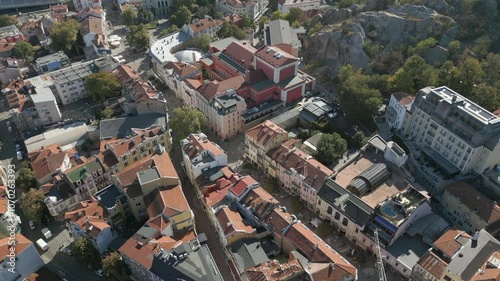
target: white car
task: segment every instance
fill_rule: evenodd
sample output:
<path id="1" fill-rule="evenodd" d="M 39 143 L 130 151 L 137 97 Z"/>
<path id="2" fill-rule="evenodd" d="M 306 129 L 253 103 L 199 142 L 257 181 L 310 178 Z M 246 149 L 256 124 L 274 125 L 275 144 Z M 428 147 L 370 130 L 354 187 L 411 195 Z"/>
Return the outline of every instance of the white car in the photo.
<path id="1" fill-rule="evenodd" d="M 10 127 L 11 127 L 11 122 L 9 121 L 7 121 L 7 126 Z"/>
<path id="2" fill-rule="evenodd" d="M 20 151 L 21 149 L 21 148 L 19 144 L 15 144 L 16 151 Z"/>
<path id="3" fill-rule="evenodd" d="M 102 269 L 98 269 L 100 270 L 95 271 L 95 274 L 101 277 L 103 277 L 104 274 Z"/>
<path id="4" fill-rule="evenodd" d="M 29 221 L 29 226 L 31 230 L 35 230 L 36 229 L 36 225 L 34 221 L 30 220 L 32 221 Z"/>
<path id="5" fill-rule="evenodd" d="M 10 126 L 8 126 L 8 132 L 13 132 L 13 128 Z"/>

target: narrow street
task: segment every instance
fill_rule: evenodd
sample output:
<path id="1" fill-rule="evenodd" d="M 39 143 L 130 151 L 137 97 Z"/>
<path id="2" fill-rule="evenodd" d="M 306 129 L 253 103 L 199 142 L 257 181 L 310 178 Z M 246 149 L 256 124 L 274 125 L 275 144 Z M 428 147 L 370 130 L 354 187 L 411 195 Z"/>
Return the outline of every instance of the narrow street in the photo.
<path id="1" fill-rule="evenodd" d="M 234 279 L 227 264 L 226 258 L 222 250 L 221 251 L 222 246 L 219 241 L 219 240 L 215 235 L 216 231 L 211 226 L 208 216 L 198 200 L 194 187 L 190 182 L 181 166 L 182 160 L 182 155 L 180 145 L 181 144 L 175 143 L 172 146 L 171 159 L 182 182 L 182 187 L 186 198 L 195 216 L 196 230 L 198 234 L 205 233 L 208 239 L 207 243 L 218 267 L 225 281 L 234 281 Z M 170 114 L 169 118 L 173 117 L 174 108 L 182 106 L 182 101 L 176 98 L 174 93 L 169 90 L 165 90 L 168 109 Z"/>

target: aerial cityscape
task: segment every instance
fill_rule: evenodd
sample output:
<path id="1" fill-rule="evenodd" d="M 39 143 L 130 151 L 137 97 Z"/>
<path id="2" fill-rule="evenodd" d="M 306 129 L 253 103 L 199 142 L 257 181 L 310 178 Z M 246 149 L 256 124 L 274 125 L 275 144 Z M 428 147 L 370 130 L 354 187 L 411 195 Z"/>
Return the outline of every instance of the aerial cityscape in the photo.
<path id="1" fill-rule="evenodd" d="M 480 281 L 500 281 L 500 0 L 0 0 L 0 281 Z"/>

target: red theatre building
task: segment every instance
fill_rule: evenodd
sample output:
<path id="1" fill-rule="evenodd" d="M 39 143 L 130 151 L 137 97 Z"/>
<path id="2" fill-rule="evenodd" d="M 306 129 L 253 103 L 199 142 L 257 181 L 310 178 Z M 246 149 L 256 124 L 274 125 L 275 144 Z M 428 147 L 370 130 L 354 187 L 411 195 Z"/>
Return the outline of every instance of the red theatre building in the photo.
<path id="1" fill-rule="evenodd" d="M 264 46 L 259 49 L 257 49 L 244 42 L 234 41 L 229 43 L 220 51 L 217 49 L 213 49 L 211 64 L 204 66 L 210 68 L 210 78 L 221 81 L 233 77 L 241 75 L 245 78 L 245 83 L 239 89 L 235 89 L 238 94 L 244 98 L 247 104 L 247 108 L 251 109 L 255 107 L 272 101 L 281 102 L 288 104 L 301 99 L 305 92 L 314 88 L 315 78 L 299 70 L 298 71 L 299 59 L 291 54 L 276 46 Z"/>

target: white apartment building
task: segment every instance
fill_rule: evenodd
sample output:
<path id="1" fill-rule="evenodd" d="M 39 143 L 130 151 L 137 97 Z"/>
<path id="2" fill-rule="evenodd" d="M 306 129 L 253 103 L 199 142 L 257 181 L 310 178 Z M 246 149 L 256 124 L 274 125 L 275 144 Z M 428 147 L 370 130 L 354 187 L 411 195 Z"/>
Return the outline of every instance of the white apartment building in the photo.
<path id="1" fill-rule="evenodd" d="M 84 10 L 90 7 L 95 8 L 103 6 L 101 0 L 73 0 L 74 5 L 77 12 Z"/>
<path id="2" fill-rule="evenodd" d="M 217 9 L 226 15 L 233 14 L 238 14 L 240 15 L 245 14 L 251 18 L 257 20 L 267 11 L 269 4 L 269 0 L 216 0 L 216 5 Z"/>
<path id="3" fill-rule="evenodd" d="M 155 15 L 155 16 L 159 17 L 168 15 L 168 12 L 169 8 L 172 4 L 172 0 L 143 0 L 142 3 L 144 9 L 152 11 Z M 129 1 L 132 2 L 136 2 L 134 1 Z"/>
<path id="4" fill-rule="evenodd" d="M 212 38 L 216 36 L 216 33 L 221 25 L 222 25 L 222 21 L 218 20 L 215 20 L 208 16 L 206 16 L 206 17 L 190 24 L 185 24 L 182 28 L 182 30 L 190 36 L 194 38 L 199 36 L 206 35 L 210 36 Z"/>
<path id="5" fill-rule="evenodd" d="M 217 144 L 210 141 L 205 134 L 201 133 L 197 134 L 192 134 L 181 141 L 182 152 L 183 156 L 183 163 L 186 173 L 193 184 L 195 184 L 196 178 L 209 169 L 221 166 L 226 166 L 228 163 L 227 155 Z"/>
<path id="6" fill-rule="evenodd" d="M 278 10 L 282 13 L 286 13 L 292 8 L 297 8 L 304 11 L 316 9 L 319 9 L 321 4 L 321 0 L 282 0 L 278 1 Z"/>
<path id="7" fill-rule="evenodd" d="M 94 73 L 98 71 L 96 65 L 92 62 L 85 62 L 80 64 L 75 65 L 50 73 L 54 80 L 54 85 L 56 97 L 58 101 L 64 105 L 74 102 L 89 95 L 85 88 L 85 78 Z"/>
<path id="8" fill-rule="evenodd" d="M 247 107 L 245 100 L 237 94 L 234 90 L 230 89 L 214 97 L 210 103 L 208 114 L 209 125 L 220 137 L 224 139 L 235 136 L 237 134 L 243 131 L 241 118 Z"/>
<path id="9" fill-rule="evenodd" d="M 414 100 L 414 97 L 402 92 L 392 93 L 386 112 L 386 119 L 387 123 L 391 129 L 401 130 L 403 126 L 403 122 L 406 114 L 410 110 Z"/>
<path id="10" fill-rule="evenodd" d="M 500 163 L 500 118 L 445 86 L 436 88 L 427 87 L 418 92 L 410 112 L 405 119 L 409 117 L 408 124 L 404 129 L 403 133 L 411 148 L 418 148 L 428 158 L 437 163 L 451 174 L 459 173 L 463 174 L 474 171 L 480 174 L 492 169 Z"/>
<path id="11" fill-rule="evenodd" d="M 39 118 L 34 120 L 36 126 L 42 126 L 55 123 L 61 121 L 62 117 L 61 113 L 57 104 L 57 101 L 51 88 L 53 84 L 52 78 L 48 75 L 42 75 L 26 80 L 24 84 L 30 84 L 34 87 L 31 91 L 30 97 L 32 101 L 35 106 Z"/>

